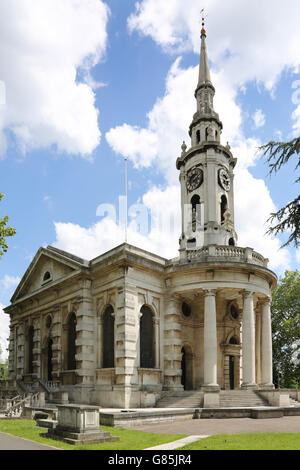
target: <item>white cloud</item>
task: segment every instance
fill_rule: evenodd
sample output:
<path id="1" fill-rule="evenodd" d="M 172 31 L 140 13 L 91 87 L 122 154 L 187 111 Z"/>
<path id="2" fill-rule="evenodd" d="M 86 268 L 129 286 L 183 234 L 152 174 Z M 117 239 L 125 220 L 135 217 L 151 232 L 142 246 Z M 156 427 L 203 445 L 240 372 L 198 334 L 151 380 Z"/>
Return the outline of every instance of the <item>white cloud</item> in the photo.
<path id="1" fill-rule="evenodd" d="M 269 90 L 273 87 L 285 67 L 292 67 L 294 71 L 300 63 L 298 51 L 298 46 L 300 39 L 300 33 L 298 17 L 299 9 L 299 0 L 289 0 L 287 8 L 282 8 L 281 0 L 253 0 L 249 1 L 231 0 L 225 2 L 203 0 L 202 4 L 205 8 L 206 16 L 206 27 L 209 39 L 210 55 L 210 60 L 231 77 L 231 81 L 236 85 L 243 85 L 250 80 L 262 81 Z M 199 36 L 200 26 L 199 4 L 193 0 L 187 0 L 183 2 L 176 0 L 169 0 L 162 5 L 155 0 L 144 0 L 136 3 L 136 11 L 127 19 L 130 32 L 136 31 L 143 35 L 149 36 L 166 51 L 180 53 L 184 50 L 199 53 Z"/>
<path id="2" fill-rule="evenodd" d="M 4 292 L 6 293 L 11 291 L 16 288 L 19 283 L 21 280 L 21 278 L 17 276 L 16 277 L 7 275 L 5 275 L 3 279 L 0 279 L 0 285 L 2 293 Z"/>
<path id="3" fill-rule="evenodd" d="M 9 315 L 5 314 L 3 310 L 4 306 L 0 303 L 0 344 L 2 352 L 1 357 L 2 360 L 6 360 L 8 356 L 8 352 L 6 350 L 8 347 L 8 343 L 7 339 L 9 338 Z"/>
<path id="4" fill-rule="evenodd" d="M 260 128 L 264 126 L 266 121 L 266 117 L 264 113 L 263 113 L 261 109 L 257 109 L 255 113 L 252 116 L 252 120 L 253 118 L 254 125 L 256 129 Z"/>
<path id="5" fill-rule="evenodd" d="M 250 247 L 261 254 L 270 261 L 269 267 L 283 272 L 289 268 L 290 256 L 288 249 L 280 249 L 281 244 L 278 238 L 272 238 L 265 235 L 268 228 L 266 222 L 271 212 L 275 212 L 276 208 L 272 200 L 268 189 L 263 180 L 255 179 L 246 168 L 237 168 L 235 172 L 235 223 L 238 236 L 238 246 Z"/>
<path id="6" fill-rule="evenodd" d="M 57 147 L 59 151 L 86 156 L 90 155 L 100 142 L 100 133 L 98 123 L 98 111 L 95 106 L 95 98 L 91 83 L 91 68 L 105 57 L 107 38 L 106 27 L 110 10 L 102 0 L 44 0 L 40 2 L 33 0 L 1 0 L 0 5 L 0 78 L 6 85 L 6 105 L 2 106 L 0 122 L 0 151 L 3 156 L 10 142 L 9 132 L 15 137 L 19 149 L 24 153 L 32 149 L 43 147 Z"/>
<path id="7" fill-rule="evenodd" d="M 180 189 L 178 185 L 170 186 L 165 189 L 154 187 L 144 195 L 141 204 L 129 208 L 129 215 L 130 213 L 128 228 L 128 243 L 143 249 L 150 251 L 167 258 L 172 258 L 178 255 L 180 228 Z M 86 259 L 92 259 L 109 250 L 123 243 L 125 239 L 125 235 L 124 226 L 112 218 L 106 217 L 88 228 L 70 223 L 55 223 L 56 235 L 55 247 L 65 250 L 82 257 Z M 150 221 L 149 226 L 145 220 L 145 213 L 147 220 L 150 215 Z M 118 213 L 118 207 L 115 212 Z"/>

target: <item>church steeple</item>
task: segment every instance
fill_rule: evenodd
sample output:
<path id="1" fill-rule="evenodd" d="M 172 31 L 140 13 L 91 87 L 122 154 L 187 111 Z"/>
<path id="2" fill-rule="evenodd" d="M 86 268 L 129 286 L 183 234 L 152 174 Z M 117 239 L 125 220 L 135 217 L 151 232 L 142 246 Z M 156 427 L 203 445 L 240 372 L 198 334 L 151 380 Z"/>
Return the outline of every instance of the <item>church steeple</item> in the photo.
<path id="1" fill-rule="evenodd" d="M 195 92 L 195 96 L 197 103 L 197 109 L 189 129 L 189 134 L 191 138 L 191 146 L 189 150 L 185 142 L 182 146 L 182 152 L 181 157 L 177 159 L 177 167 L 180 171 L 180 179 L 182 191 L 182 235 L 180 241 L 180 248 L 182 253 L 190 249 L 194 250 L 210 245 L 236 245 L 237 237 L 234 227 L 233 172 L 236 162 L 231 153 L 229 145 L 224 148 L 221 144 L 221 135 L 223 127 L 218 115 L 214 108 L 215 89 L 212 83 L 206 43 L 206 31 L 203 19 L 201 34 L 201 45 L 198 82 Z"/>
<path id="2" fill-rule="evenodd" d="M 201 48 L 200 61 L 199 72 L 198 87 L 209 83 L 211 84 L 211 79 L 209 66 L 208 59 L 206 43 L 206 32 L 204 28 L 204 24 L 203 22 L 203 27 L 201 31 Z"/>

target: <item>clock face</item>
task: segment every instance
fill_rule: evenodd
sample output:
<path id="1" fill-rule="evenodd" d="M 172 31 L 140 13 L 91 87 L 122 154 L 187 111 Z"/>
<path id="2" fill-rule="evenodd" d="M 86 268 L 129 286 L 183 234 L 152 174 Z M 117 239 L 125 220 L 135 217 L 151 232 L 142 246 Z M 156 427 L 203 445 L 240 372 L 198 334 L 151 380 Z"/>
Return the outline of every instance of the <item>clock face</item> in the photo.
<path id="1" fill-rule="evenodd" d="M 202 184 L 203 180 L 203 171 L 199 168 L 194 168 L 188 172 L 187 177 L 187 182 L 186 184 L 188 191 L 193 191 L 199 187 Z"/>
<path id="2" fill-rule="evenodd" d="M 230 178 L 228 172 L 223 168 L 219 170 L 219 183 L 220 185 L 224 190 L 229 191 L 231 186 Z"/>

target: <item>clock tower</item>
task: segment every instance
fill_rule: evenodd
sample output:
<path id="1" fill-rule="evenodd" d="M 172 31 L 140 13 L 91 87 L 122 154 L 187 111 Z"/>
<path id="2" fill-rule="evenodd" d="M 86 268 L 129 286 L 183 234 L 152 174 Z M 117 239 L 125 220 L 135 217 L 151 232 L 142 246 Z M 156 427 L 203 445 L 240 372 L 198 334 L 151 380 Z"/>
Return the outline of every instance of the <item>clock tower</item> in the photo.
<path id="1" fill-rule="evenodd" d="M 180 251 L 183 258 L 186 250 L 198 250 L 209 245 L 232 246 L 237 245 L 237 236 L 234 226 L 234 196 L 233 183 L 234 175 L 233 171 L 236 164 L 236 160 L 231 153 L 229 143 L 224 147 L 221 143 L 221 136 L 223 125 L 214 109 L 214 101 L 215 89 L 211 81 L 206 44 L 206 34 L 203 21 L 201 33 L 201 47 L 198 84 L 194 94 L 198 105 L 189 129 L 191 144 L 190 148 L 183 142 L 181 155 L 177 160 L 176 166 L 180 173 L 182 216 L 182 234 L 180 240 Z"/>

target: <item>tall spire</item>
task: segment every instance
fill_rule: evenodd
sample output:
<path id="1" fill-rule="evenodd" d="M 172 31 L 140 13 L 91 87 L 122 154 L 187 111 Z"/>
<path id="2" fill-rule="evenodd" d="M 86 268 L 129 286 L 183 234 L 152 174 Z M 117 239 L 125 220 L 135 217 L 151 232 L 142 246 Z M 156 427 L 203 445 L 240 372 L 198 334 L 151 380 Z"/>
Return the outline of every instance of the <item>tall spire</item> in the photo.
<path id="1" fill-rule="evenodd" d="M 211 85 L 211 79 L 209 66 L 208 61 L 208 57 L 206 43 L 206 32 L 205 28 L 204 17 L 202 19 L 201 41 L 201 48 L 200 59 L 199 74 L 198 87 L 205 84 L 210 83 Z"/>

